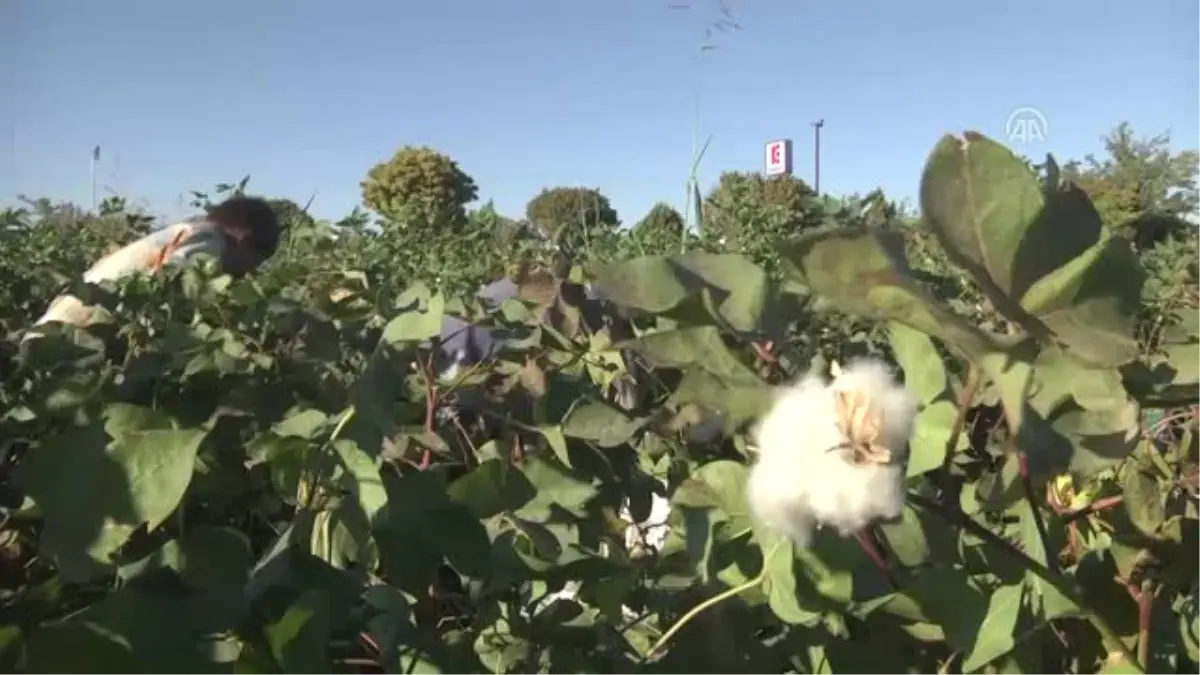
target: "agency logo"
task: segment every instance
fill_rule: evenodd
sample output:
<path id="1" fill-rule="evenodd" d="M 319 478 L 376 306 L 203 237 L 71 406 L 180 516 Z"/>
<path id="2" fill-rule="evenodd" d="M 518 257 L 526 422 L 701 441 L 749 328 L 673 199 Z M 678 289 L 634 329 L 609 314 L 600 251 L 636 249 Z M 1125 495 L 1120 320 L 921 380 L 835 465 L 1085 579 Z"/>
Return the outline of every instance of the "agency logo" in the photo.
<path id="1" fill-rule="evenodd" d="M 1015 109 L 1008 115 L 1005 125 L 1006 137 L 1010 143 L 1043 143 L 1047 141 L 1049 134 L 1049 125 L 1047 117 L 1042 111 L 1035 107 L 1023 106 Z"/>

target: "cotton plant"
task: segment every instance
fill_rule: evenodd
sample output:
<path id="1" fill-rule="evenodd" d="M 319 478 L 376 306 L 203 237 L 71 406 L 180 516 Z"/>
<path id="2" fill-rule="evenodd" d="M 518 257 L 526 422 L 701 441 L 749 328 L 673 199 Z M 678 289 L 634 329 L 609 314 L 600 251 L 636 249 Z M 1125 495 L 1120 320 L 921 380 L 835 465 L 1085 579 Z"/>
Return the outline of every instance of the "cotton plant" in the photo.
<path id="1" fill-rule="evenodd" d="M 917 398 L 895 380 L 888 364 L 872 358 L 852 362 L 844 369 L 834 368 L 831 382 L 815 372 L 778 391 L 772 407 L 752 430 L 759 457 L 750 472 L 747 488 L 748 501 L 752 514 L 765 526 L 791 538 L 798 546 L 808 547 L 817 526 L 833 527 L 842 537 L 858 533 L 873 522 L 899 517 L 903 509 L 906 450 L 918 405 Z"/>

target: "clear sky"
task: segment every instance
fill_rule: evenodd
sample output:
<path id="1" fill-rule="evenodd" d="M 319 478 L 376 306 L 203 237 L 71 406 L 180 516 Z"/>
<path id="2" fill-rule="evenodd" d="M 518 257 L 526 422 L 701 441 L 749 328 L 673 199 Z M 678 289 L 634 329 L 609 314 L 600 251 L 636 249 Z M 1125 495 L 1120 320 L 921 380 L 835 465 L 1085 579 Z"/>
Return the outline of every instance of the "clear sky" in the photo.
<path id="1" fill-rule="evenodd" d="M 717 0 L 208 0 L 2 0 L 0 12 L 0 203 L 21 193 L 90 203 L 89 155 L 94 144 L 103 147 L 97 182 L 172 217 L 188 213 L 183 194 L 250 173 L 252 191 L 308 201 L 318 217 L 340 217 L 359 201 L 359 182 L 367 169 L 405 144 L 427 144 L 451 155 L 503 212 L 516 217 L 543 185 L 585 185 L 603 189 L 626 222 L 634 222 L 658 199 L 681 206 L 691 153 L 695 92 L 699 86 L 701 131 L 714 137 L 700 173 L 705 190 L 723 169 L 761 169 L 764 142 L 777 136 L 794 138 L 796 173 L 812 180 L 812 121 L 823 117 L 821 191 L 836 194 L 882 187 L 894 198 L 912 198 L 926 154 L 942 133 L 972 128 L 1004 140 L 1011 111 L 1029 105 L 1045 115 L 1047 140 L 1013 144 L 1026 155 L 1074 157 L 1099 149 L 1099 137 L 1123 119 L 1144 135 L 1170 130 L 1177 147 L 1200 147 L 1200 56 L 1197 0 L 1024 0 L 953 2 L 946 0 L 730 0 L 742 29 L 716 38 L 721 48 L 700 53 L 705 23 L 717 19 Z M 670 3 L 691 3 L 690 11 L 670 10 Z"/>

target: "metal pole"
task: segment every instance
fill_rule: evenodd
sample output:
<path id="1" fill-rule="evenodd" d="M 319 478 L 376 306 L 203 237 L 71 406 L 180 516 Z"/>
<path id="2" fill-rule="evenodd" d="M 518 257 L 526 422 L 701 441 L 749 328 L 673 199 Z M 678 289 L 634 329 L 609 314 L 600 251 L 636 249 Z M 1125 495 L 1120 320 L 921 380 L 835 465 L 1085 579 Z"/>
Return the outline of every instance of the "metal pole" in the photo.
<path id="1" fill-rule="evenodd" d="M 96 211 L 96 167 L 99 160 L 100 146 L 96 145 L 91 152 L 90 163 L 91 195 L 91 209 L 93 213 Z"/>
<path id="2" fill-rule="evenodd" d="M 820 190 L 820 131 L 824 123 L 823 119 L 812 123 L 814 130 L 814 190 L 817 196 L 821 195 Z"/>

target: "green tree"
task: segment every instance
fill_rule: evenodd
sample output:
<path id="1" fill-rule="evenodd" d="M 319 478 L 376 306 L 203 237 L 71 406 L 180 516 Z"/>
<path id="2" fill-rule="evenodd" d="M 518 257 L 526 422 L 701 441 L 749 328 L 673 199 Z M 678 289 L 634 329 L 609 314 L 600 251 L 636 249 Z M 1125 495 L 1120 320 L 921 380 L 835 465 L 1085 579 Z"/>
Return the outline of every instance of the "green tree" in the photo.
<path id="1" fill-rule="evenodd" d="M 455 161 L 431 148 L 407 146 L 397 151 L 392 158 L 371 168 L 360 185 L 364 204 L 381 217 L 385 229 L 394 230 L 431 229 L 438 230 L 455 230 L 466 222 L 466 205 L 477 198 L 477 187 L 472 178 L 460 169 Z"/>
<path id="2" fill-rule="evenodd" d="M 1184 233 L 1191 226 L 1186 220 L 1200 205 L 1197 189 L 1197 173 L 1200 157 L 1196 150 L 1172 151 L 1169 132 L 1146 138 L 1137 138 L 1128 122 L 1122 122 L 1104 139 L 1105 155 L 1102 159 L 1090 154 L 1081 161 L 1069 162 L 1062 167 L 1063 175 L 1073 180 L 1090 196 L 1105 225 L 1110 228 L 1125 228 L 1141 249 L 1152 246 L 1172 235 Z"/>
<path id="3" fill-rule="evenodd" d="M 680 250 L 684 232 L 684 223 L 682 215 L 675 209 L 666 203 L 660 202 L 654 205 L 646 215 L 631 229 L 631 235 L 637 248 L 645 254 L 663 254 L 676 252 Z"/>
<path id="4" fill-rule="evenodd" d="M 738 250 L 767 265 L 776 244 L 781 238 L 788 237 L 822 221 L 823 206 L 809 186 L 802 180 L 793 176 L 766 177 L 756 172 L 724 171 L 705 200 L 703 215 L 704 238 L 722 248 Z"/>
<path id="5" fill-rule="evenodd" d="M 616 229 L 620 222 L 617 213 L 606 196 L 597 189 L 590 188 L 561 186 L 550 188 L 545 188 L 526 205 L 526 217 L 530 224 L 561 247 L 574 251 L 586 249 L 589 242 L 596 238 L 604 238 L 606 233 Z"/>

